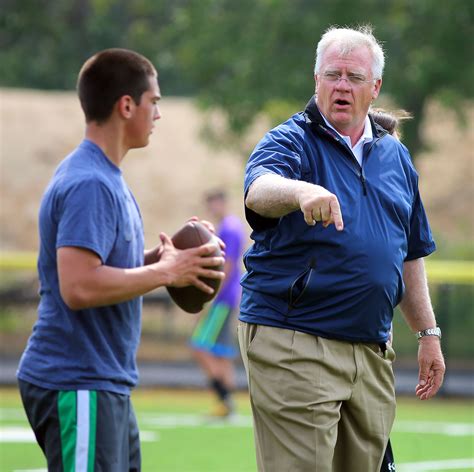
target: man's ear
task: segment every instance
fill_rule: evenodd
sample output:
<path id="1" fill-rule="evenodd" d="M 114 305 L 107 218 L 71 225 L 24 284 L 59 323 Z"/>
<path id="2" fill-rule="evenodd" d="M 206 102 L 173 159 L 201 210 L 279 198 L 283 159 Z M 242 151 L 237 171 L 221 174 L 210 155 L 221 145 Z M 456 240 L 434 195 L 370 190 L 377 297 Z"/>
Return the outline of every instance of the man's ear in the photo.
<path id="1" fill-rule="evenodd" d="M 318 84 L 318 78 L 317 74 L 314 74 L 315 86 L 315 94 L 317 94 L 319 82 Z"/>
<path id="2" fill-rule="evenodd" d="M 372 96 L 372 99 L 375 100 L 378 96 L 379 95 L 382 84 L 382 79 L 377 79 L 375 82 L 374 88 Z"/>
<path id="3" fill-rule="evenodd" d="M 120 115 L 121 116 L 126 119 L 129 119 L 132 115 L 135 104 L 131 96 L 127 95 L 121 96 L 117 103 L 117 109 Z"/>

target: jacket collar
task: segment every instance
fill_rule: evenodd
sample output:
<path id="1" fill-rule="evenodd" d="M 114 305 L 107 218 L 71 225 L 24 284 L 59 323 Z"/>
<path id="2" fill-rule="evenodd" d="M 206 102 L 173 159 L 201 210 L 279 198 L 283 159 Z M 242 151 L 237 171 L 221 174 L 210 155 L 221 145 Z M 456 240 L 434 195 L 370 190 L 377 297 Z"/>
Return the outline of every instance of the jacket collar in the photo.
<path id="1" fill-rule="evenodd" d="M 318 128 L 323 129 L 332 136 L 335 134 L 333 130 L 327 127 L 323 117 L 316 103 L 316 99 L 314 94 L 306 105 L 304 112 L 306 123 L 308 123 L 315 132 L 318 132 Z M 387 130 L 375 123 L 369 112 L 369 118 L 371 122 L 373 134 L 374 139 L 380 138 L 387 134 Z"/>

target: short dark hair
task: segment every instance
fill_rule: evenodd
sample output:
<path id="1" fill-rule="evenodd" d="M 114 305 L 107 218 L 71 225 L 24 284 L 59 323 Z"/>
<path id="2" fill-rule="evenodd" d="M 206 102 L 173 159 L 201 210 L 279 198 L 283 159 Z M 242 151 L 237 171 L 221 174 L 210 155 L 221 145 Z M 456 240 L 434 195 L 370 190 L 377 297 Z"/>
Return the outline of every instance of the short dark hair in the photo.
<path id="1" fill-rule="evenodd" d="M 79 72 L 77 84 L 77 89 L 81 105 L 87 122 L 95 121 L 99 123 L 106 121 L 110 116 L 117 100 L 124 95 L 130 95 L 138 106 L 142 94 L 150 88 L 149 78 L 158 76 L 156 70 L 149 60 L 143 56 L 131 50 L 114 48 L 100 51 L 86 61 Z"/>
<path id="2" fill-rule="evenodd" d="M 227 199 L 227 195 L 225 191 L 221 189 L 214 189 L 209 191 L 205 194 L 205 198 L 206 202 L 209 202 L 215 200 L 220 200 L 224 201 Z"/>

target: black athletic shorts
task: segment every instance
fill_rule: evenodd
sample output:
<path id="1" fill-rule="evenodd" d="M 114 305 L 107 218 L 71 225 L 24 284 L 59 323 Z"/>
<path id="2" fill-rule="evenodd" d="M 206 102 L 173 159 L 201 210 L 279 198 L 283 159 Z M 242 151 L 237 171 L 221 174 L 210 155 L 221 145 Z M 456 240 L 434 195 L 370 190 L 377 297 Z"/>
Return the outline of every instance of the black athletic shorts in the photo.
<path id="1" fill-rule="evenodd" d="M 90 391 L 86 390 L 70 391 L 59 391 L 44 389 L 19 379 L 19 386 L 24 408 L 38 443 L 46 456 L 49 472 L 113 472 L 140 471 L 141 463 L 139 432 L 134 412 L 129 396 L 105 391 Z"/>
<path id="2" fill-rule="evenodd" d="M 391 445 L 390 439 L 389 439 L 381 467 L 380 472 L 395 472 L 396 470 L 395 462 Z"/>

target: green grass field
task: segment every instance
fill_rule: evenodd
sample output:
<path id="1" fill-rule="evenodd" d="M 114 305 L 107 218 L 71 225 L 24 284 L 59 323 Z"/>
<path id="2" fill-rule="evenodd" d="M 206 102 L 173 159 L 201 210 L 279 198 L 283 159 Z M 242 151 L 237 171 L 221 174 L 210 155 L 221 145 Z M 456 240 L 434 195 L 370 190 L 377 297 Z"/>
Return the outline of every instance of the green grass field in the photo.
<path id="1" fill-rule="evenodd" d="M 132 396 L 141 432 L 143 464 L 143 472 L 171 471 L 182 472 L 239 472 L 256 471 L 250 411 L 247 395 L 238 394 L 239 416 L 230 422 L 208 422 L 205 415 L 212 405 L 212 396 L 204 392 L 188 391 L 138 390 Z M 433 400 L 429 402 L 422 402 L 412 399 L 401 398 L 398 403 L 397 416 L 392 437 L 398 472 L 450 471 L 448 472 L 474 471 L 474 413 L 473 402 L 468 400 Z M 0 390 L 0 472 L 23 471 L 46 471 L 46 466 L 41 451 L 33 440 L 16 389 Z"/>

